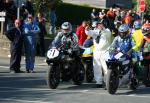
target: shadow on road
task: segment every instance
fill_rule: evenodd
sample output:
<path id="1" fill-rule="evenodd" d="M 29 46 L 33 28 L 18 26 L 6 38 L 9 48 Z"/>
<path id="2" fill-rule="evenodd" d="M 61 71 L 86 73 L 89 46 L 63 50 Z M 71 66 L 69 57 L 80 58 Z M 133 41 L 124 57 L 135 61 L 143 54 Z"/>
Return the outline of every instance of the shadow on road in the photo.
<path id="1" fill-rule="evenodd" d="M 139 88 L 136 90 L 130 91 L 123 93 L 116 93 L 116 95 L 129 95 L 133 94 L 140 95 L 146 94 L 150 94 L 150 88 Z"/>

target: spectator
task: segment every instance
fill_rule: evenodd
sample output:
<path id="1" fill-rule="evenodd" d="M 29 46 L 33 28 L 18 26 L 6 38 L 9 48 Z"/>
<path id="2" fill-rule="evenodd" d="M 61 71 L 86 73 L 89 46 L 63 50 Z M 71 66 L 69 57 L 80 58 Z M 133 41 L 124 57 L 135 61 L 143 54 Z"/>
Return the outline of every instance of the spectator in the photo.
<path id="1" fill-rule="evenodd" d="M 50 19 L 50 26 L 49 33 L 51 34 L 55 34 L 55 24 L 56 20 L 55 7 L 53 7 L 51 8 Z"/>
<path id="2" fill-rule="evenodd" d="M 85 33 L 85 28 L 87 25 L 87 21 L 83 21 L 81 25 L 81 26 L 78 27 L 76 33 L 76 34 L 78 38 L 78 45 L 83 46 L 84 41 L 86 40 L 87 36 Z"/>
<path id="3" fill-rule="evenodd" d="M 100 15 L 100 20 L 103 21 L 104 25 L 105 23 L 106 28 L 110 28 L 110 22 L 107 16 L 105 15 L 107 14 L 102 14 L 104 15 Z"/>
<path id="4" fill-rule="evenodd" d="M 139 12 L 134 11 L 132 14 L 133 22 L 138 20 L 141 19 L 141 18 L 138 13 Z"/>
<path id="5" fill-rule="evenodd" d="M 123 22 L 123 18 L 124 19 L 126 15 L 125 11 L 121 11 L 120 13 L 121 17 L 121 21 Z"/>
<path id="6" fill-rule="evenodd" d="M 44 40 L 44 36 L 47 34 L 45 25 L 46 19 L 42 17 L 44 16 L 40 13 L 38 13 L 37 20 L 37 21 L 40 31 L 38 34 L 38 44 L 39 44 L 38 48 L 41 56 L 45 56 L 45 49 Z"/>
<path id="7" fill-rule="evenodd" d="M 31 14 L 30 16 L 29 14 L 27 22 L 25 22 L 23 30 L 24 30 L 24 39 L 25 45 L 24 43 L 25 47 L 25 51 L 26 65 L 26 69 L 27 73 L 33 73 L 34 71 L 33 72 L 34 67 L 35 57 L 36 40 L 36 36 L 38 32 L 39 33 L 40 30 L 39 29 L 38 25 L 37 25 L 33 22 L 33 18 Z"/>
<path id="8" fill-rule="evenodd" d="M 100 13 L 99 11 L 99 18 L 100 18 L 105 15 L 106 15 L 106 14 L 104 10 L 103 9 Z"/>
<path id="9" fill-rule="evenodd" d="M 130 12 L 127 12 L 127 13 L 124 19 L 124 24 L 127 24 L 130 28 L 132 25 L 131 26 L 132 21 L 132 17 L 130 16 Z"/>
<path id="10" fill-rule="evenodd" d="M 111 22 L 113 22 L 115 18 L 115 14 L 112 7 L 111 7 L 107 13 L 107 16 Z"/>
<path id="11" fill-rule="evenodd" d="M 15 27 L 12 28 L 6 32 L 7 39 L 8 38 L 11 42 L 11 46 L 10 50 L 11 54 L 10 63 L 10 72 L 13 73 L 21 73 L 22 71 L 20 69 L 21 55 L 22 51 L 23 37 L 22 30 L 21 32 L 20 25 L 21 25 L 19 20 L 15 20 Z"/>
<path id="12" fill-rule="evenodd" d="M 121 19 L 121 14 L 119 10 L 118 9 L 115 13 L 116 17 L 115 18 L 115 22 L 121 22 L 122 18 Z"/>
<path id="13" fill-rule="evenodd" d="M 34 10 L 33 5 L 31 1 L 32 0 L 27 0 L 25 4 L 25 6 L 29 13 L 30 14 L 33 16 L 34 16 Z"/>
<path id="14" fill-rule="evenodd" d="M 97 14 L 95 9 L 93 9 L 91 15 L 91 21 L 93 22 L 98 21 L 99 16 L 97 15 L 99 14 Z"/>

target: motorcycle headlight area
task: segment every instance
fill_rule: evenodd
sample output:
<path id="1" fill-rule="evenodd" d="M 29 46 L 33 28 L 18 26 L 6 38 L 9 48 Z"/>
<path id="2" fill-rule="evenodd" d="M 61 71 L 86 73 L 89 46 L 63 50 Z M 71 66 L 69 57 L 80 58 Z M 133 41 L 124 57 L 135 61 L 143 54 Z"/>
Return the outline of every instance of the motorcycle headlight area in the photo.
<path id="1" fill-rule="evenodd" d="M 52 59 L 58 56 L 59 55 L 59 51 L 56 49 L 50 49 L 49 51 L 48 49 L 47 56 L 49 59 Z"/>
<path id="2" fill-rule="evenodd" d="M 85 55 L 92 54 L 93 53 L 92 48 L 84 48 L 84 50 L 83 54 Z"/>

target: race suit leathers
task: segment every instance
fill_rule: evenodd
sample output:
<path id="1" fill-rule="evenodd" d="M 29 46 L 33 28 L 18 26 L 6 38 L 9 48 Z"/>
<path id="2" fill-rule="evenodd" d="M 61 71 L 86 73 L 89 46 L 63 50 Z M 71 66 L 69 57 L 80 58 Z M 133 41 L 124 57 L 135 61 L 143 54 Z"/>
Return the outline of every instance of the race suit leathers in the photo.
<path id="1" fill-rule="evenodd" d="M 53 46 L 57 47 L 55 46 L 59 47 L 63 45 L 63 48 L 68 49 L 72 49 L 72 51 L 74 51 L 78 52 L 79 48 L 78 43 L 78 39 L 75 33 L 71 32 L 65 35 L 64 34 L 63 32 L 58 32 L 58 33 L 54 40 L 53 41 L 51 46 Z"/>

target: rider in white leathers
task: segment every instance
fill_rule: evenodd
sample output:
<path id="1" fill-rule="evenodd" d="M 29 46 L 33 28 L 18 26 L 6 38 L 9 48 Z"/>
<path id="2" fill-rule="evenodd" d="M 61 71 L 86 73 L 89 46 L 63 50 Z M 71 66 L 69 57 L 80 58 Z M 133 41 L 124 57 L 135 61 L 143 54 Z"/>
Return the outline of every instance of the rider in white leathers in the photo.
<path id="1" fill-rule="evenodd" d="M 86 27 L 85 32 L 88 36 L 89 35 L 93 37 L 94 47 L 93 58 L 93 62 L 94 76 L 94 77 L 96 81 L 96 83 L 98 87 L 102 87 L 103 79 L 102 71 L 104 71 L 104 75 L 108 74 L 107 73 L 107 67 L 106 62 L 104 56 L 105 58 L 105 54 L 112 42 L 112 36 L 111 31 L 107 28 L 106 27 L 104 23 L 103 22 L 103 21 L 100 22 L 99 23 L 98 21 L 97 26 L 95 30 L 90 30 L 89 27 Z"/>

